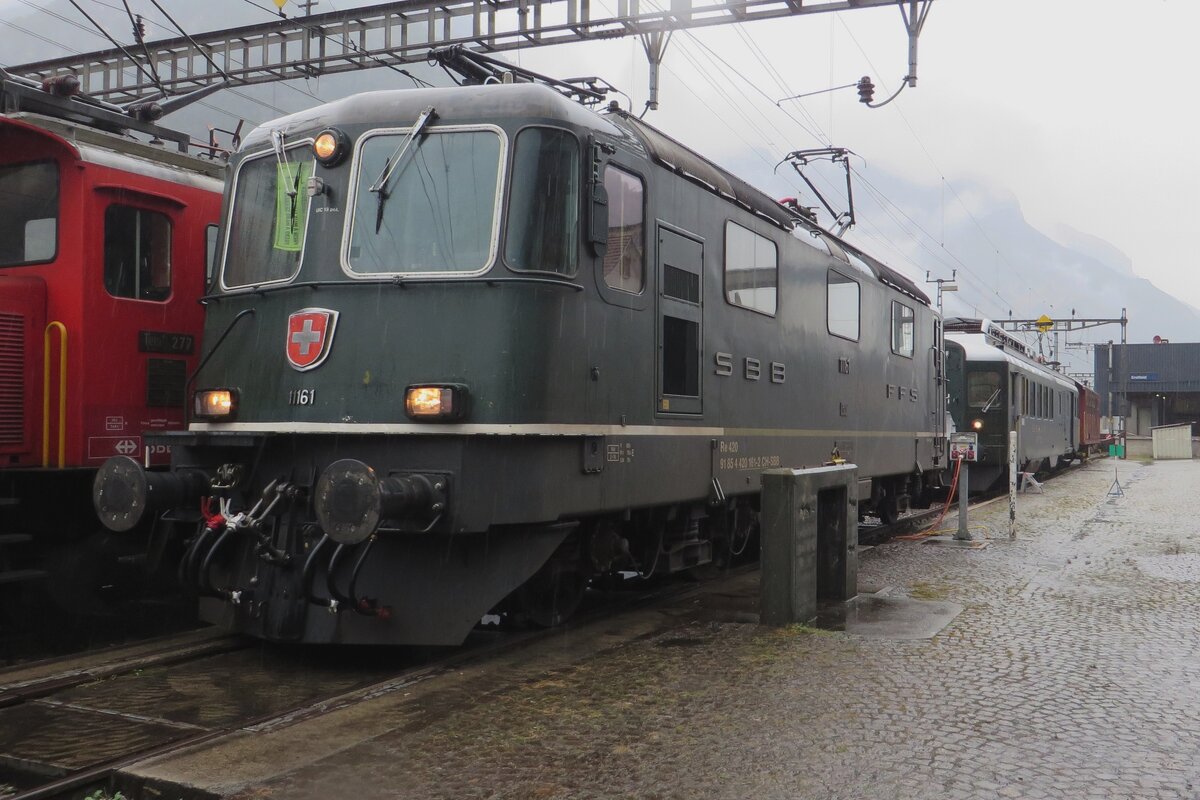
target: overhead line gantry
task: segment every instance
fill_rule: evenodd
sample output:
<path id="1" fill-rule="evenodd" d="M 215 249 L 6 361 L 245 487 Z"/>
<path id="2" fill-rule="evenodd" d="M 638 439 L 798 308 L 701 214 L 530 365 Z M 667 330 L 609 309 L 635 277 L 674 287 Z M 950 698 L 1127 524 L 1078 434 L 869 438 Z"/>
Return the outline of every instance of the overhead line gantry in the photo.
<path id="1" fill-rule="evenodd" d="M 587 0 L 399 0 L 370 6 L 275 20 L 265 23 L 148 42 L 141 54 L 114 48 L 9 67 L 10 72 L 40 80 L 64 74 L 77 74 L 83 93 L 115 103 L 131 100 L 157 89 L 146 72 L 156 73 L 163 88 L 174 93 L 214 84 L 228 76 L 235 85 L 264 83 L 424 61 L 432 48 L 458 44 L 487 53 L 534 47 L 636 36 L 641 36 L 651 65 L 651 86 L 655 86 L 666 35 L 675 30 L 886 6 L 899 6 L 909 38 L 909 79 L 915 84 L 916 43 L 930 0 L 664 0 L 660 6 L 648 0 L 614 0 L 615 14 Z"/>

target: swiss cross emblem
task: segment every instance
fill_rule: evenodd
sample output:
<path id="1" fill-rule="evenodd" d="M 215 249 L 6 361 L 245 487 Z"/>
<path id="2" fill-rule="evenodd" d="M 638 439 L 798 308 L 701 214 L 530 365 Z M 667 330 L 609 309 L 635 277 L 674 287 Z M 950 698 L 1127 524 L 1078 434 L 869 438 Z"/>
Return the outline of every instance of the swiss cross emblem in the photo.
<path id="1" fill-rule="evenodd" d="M 324 361 L 330 350 L 338 317 L 338 311 L 318 308 L 307 308 L 291 313 L 288 319 L 286 353 L 289 364 L 298 371 L 306 371 L 316 368 Z"/>

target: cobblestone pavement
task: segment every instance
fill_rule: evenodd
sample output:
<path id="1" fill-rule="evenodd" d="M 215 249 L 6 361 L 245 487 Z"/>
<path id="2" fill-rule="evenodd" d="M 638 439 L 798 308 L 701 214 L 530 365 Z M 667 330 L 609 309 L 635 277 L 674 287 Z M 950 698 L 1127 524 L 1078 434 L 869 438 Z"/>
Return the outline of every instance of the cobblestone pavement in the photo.
<path id="1" fill-rule="evenodd" d="M 1104 460 L 1049 482 L 1045 494 L 1020 497 L 1018 540 L 1006 539 L 1007 503 L 994 504 L 974 514 L 975 531 L 998 538 L 982 551 L 960 551 L 919 543 L 890 543 L 862 555 L 859 584 L 896 587 L 916 598 L 955 601 L 965 610 L 931 641 L 891 641 L 797 628 L 770 630 L 754 625 L 736 603 L 679 604 L 641 634 L 578 653 L 561 642 L 539 661 L 509 674 L 484 673 L 393 706 L 384 729 L 335 753 L 243 790 L 244 797 L 647 798 L 1128 798 L 1200 798 L 1200 635 L 1200 532 L 1194 522 L 1200 502 L 1200 462 L 1117 463 L 1125 497 L 1109 499 L 1115 462 Z"/>

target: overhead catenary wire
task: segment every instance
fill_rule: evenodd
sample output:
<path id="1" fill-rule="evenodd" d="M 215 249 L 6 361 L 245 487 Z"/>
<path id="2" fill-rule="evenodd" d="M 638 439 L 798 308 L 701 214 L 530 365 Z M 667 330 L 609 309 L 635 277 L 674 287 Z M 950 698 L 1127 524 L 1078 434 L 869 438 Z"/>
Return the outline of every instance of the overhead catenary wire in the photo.
<path id="1" fill-rule="evenodd" d="M 1012 273 L 1028 278 L 1024 271 L 1009 260 L 965 202 L 951 181 L 946 178 L 943 171 L 899 105 L 892 107 L 909 131 L 917 145 L 955 199 L 999 259 L 1003 261 Z M 839 13 L 834 15 L 874 72 L 879 75 L 879 72 L 849 26 Z M 1030 282 L 1028 289 L 1033 293 L 1036 280 Z M 1048 302 L 1047 298 L 1043 297 L 1042 302 Z M 881 87 L 884 82 L 881 77 L 880 81 Z"/>
<path id="2" fill-rule="evenodd" d="M 773 99 L 762 90 L 759 82 L 752 80 L 722 56 L 689 31 L 685 31 L 688 39 L 702 49 L 709 60 L 720 64 L 725 70 L 718 70 L 718 74 L 727 75 L 732 74 L 737 77 L 757 95 L 785 114 L 794 123 L 815 140 L 822 143 L 829 143 L 830 139 L 812 117 L 808 115 L 814 124 L 812 126 L 802 123 L 786 110 L 774 103 Z M 904 262 L 911 263 L 907 255 L 890 245 L 888 239 L 877 226 L 860 216 L 859 218 L 860 228 L 859 233 L 872 240 L 886 245 L 887 249 L 900 255 Z M 922 226 L 917 226 L 918 230 L 938 246 L 938 250 L 933 249 L 919 241 L 919 236 L 910 232 L 910 236 L 916 241 L 920 247 L 942 263 L 946 263 L 945 258 L 937 251 L 941 250 L 957 264 L 964 264 L 963 260 L 946 248 L 944 242 L 929 235 Z M 787 92 L 786 84 L 770 63 L 770 59 L 756 44 L 742 36 L 743 40 L 772 80 Z M 685 56 L 706 78 L 708 82 L 728 104 L 731 108 L 739 109 L 741 104 L 733 100 L 729 94 L 721 89 L 715 77 L 699 64 L 695 57 L 689 57 L 685 51 Z M 1002 303 L 1011 306 L 989 282 L 972 272 L 974 278 L 987 294 L 995 295 Z M 880 202 L 881 210 L 887 211 L 887 203 L 899 208 L 899 205 L 887 199 L 885 194 L 879 188 L 874 188 L 875 193 L 884 200 Z M 738 132 L 733 132 L 762 159 L 766 161 L 759 149 Z M 788 138 L 768 116 L 760 111 L 759 115 L 766 119 L 768 126 L 776 132 Z M 893 223 L 903 231 L 906 226 L 889 213 Z M 840 189 L 833 187 L 834 195 L 845 199 Z M 875 228 L 873 233 L 863 232 L 862 227 Z M 680 82 L 700 99 L 687 83 Z M 746 94 L 742 96 L 752 103 L 752 98 Z M 726 120 L 722 119 L 727 128 L 733 129 Z M 828 185 L 831 183 L 822 176 L 818 176 Z M 671 75 L 676 74 L 664 66 Z M 650 0 L 651 8 L 656 7 Z M 743 109 L 741 115 L 746 116 Z"/>
<path id="3" fill-rule="evenodd" d="M 287 112 L 271 104 L 231 87 L 226 87 L 225 91 L 237 97 L 259 105 L 277 115 L 281 115 Z M 155 19 L 151 21 L 164 27 L 174 26 L 183 36 L 191 41 L 191 36 L 157 3 L 153 3 L 166 17 L 168 22 L 165 26 L 162 21 Z M 281 81 L 281 85 L 291 90 L 323 103 L 327 101 L 307 89 L 296 86 L 288 81 Z M 228 78 L 223 69 L 215 63 L 203 48 L 197 47 L 206 60 L 224 77 Z M 119 11 L 118 7 L 102 0 L 90 0 L 95 4 L 107 8 Z M 218 111 L 223 110 L 202 101 L 199 105 Z M 242 63 L 230 55 L 230 61 L 236 66 L 241 66 Z M 27 0 L 20 0 L 28 5 L 38 8 Z"/>
<path id="4" fill-rule="evenodd" d="M 688 53 L 685 47 L 681 47 L 681 51 L 686 59 L 705 77 L 709 84 L 725 101 L 732 108 L 739 111 L 743 118 L 748 116 L 741 103 L 721 87 L 715 76 L 699 63 L 696 56 Z M 881 229 L 864 216 L 859 215 L 860 234 L 900 256 L 903 262 L 908 263 L 915 268 L 906 254 L 894 247 Z M 721 63 L 727 70 L 717 72 L 724 75 L 734 74 L 749 86 L 756 87 L 756 83 L 741 72 L 733 68 L 726 59 L 719 57 L 712 49 L 701 43 L 703 50 L 709 55 L 711 60 Z M 966 264 L 940 243 L 939 248 L 944 251 L 945 255 L 919 241 L 919 236 L 910 232 L 910 236 L 924 250 L 940 262 L 945 263 L 945 256 L 949 256 L 956 264 Z M 872 185 L 873 191 L 878 195 L 881 208 L 901 230 L 906 229 L 904 223 L 888 211 L 889 204 L 899 209 L 899 205 L 887 199 L 882 191 Z M 766 163 L 772 163 L 770 159 L 762 154 L 761 149 L 736 130 L 722 116 L 722 122 Z M 818 178 L 831 187 L 835 197 L 845 203 L 845 197 L 841 188 L 832 183 L 818 173 Z M 985 291 L 996 295 L 1002 302 L 1007 303 L 984 279 L 974 276 Z M 760 115 L 774 131 L 783 137 L 788 138 L 768 116 L 759 111 Z M 938 242 L 905 214 L 912 224 L 931 241 Z M 687 82 L 680 81 L 690 92 L 703 102 Z M 804 190 L 792 180 L 792 185 L 799 190 Z M 802 127 L 804 131 L 813 136 L 812 130 Z M 664 65 L 668 72 L 678 78 L 673 71 Z M 752 98 L 742 95 L 745 100 L 753 102 Z M 759 92 L 763 98 L 770 100 L 769 96 Z M 863 230 L 864 226 L 873 230 L 869 233 Z M 821 136 L 824 141 L 828 141 L 828 137 Z"/>
<path id="5" fill-rule="evenodd" d="M 96 30 L 39 5 L 28 0 L 17 0 L 24 5 L 74 27 L 90 35 L 111 42 L 109 38 Z M 70 52 L 76 49 L 61 42 L 6 19 L 0 18 L 0 23 L 35 38 L 64 52 Z M 286 113 L 270 104 L 228 87 L 226 91 L 249 102 L 259 105 L 277 115 Z M 221 114 L 228 114 L 225 110 L 202 100 L 197 105 Z M 121 13 L 121 7 L 95 0 L 91 0 L 95 4 L 108 8 Z M 125 70 L 122 74 L 129 75 L 131 71 Z M 253 120 L 249 120 L 254 124 L 259 124 Z"/>
<path id="6" fill-rule="evenodd" d="M 144 67 L 130 54 L 128 50 L 109 34 L 106 29 L 90 16 L 76 0 L 68 0 L 68 2 L 80 12 L 112 45 L 120 50 L 136 67 L 145 77 L 153 83 L 161 87 L 157 75 Z"/>

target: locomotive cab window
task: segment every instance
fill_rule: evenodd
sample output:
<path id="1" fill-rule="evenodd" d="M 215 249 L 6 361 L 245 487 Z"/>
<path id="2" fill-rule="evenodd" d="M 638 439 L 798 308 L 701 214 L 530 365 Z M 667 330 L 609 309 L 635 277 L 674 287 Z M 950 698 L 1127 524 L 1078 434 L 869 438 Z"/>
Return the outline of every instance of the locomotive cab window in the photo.
<path id="1" fill-rule="evenodd" d="M 644 285 L 644 219 L 643 202 L 644 192 L 642 180 L 636 176 L 608 163 L 604 168 L 603 179 L 608 199 L 608 225 L 607 240 L 602 269 L 604 282 L 610 288 L 635 294 L 640 293 Z"/>
<path id="2" fill-rule="evenodd" d="M 914 338 L 915 328 L 915 312 L 911 307 L 896 301 L 892 301 L 891 308 L 892 313 L 891 332 L 891 349 L 893 353 L 909 358 L 913 357 L 915 346 Z"/>
<path id="3" fill-rule="evenodd" d="M 513 270 L 552 272 L 567 276 L 575 275 L 578 257 L 580 225 L 579 142 L 573 134 L 562 129 L 533 127 L 522 130 L 517 136 L 514 151 L 505 252 L 505 260 Z"/>
<path id="4" fill-rule="evenodd" d="M 827 329 L 830 334 L 858 342 L 860 327 L 860 287 L 857 282 L 832 270 L 827 273 Z"/>
<path id="5" fill-rule="evenodd" d="M 777 246 L 773 241 L 731 221 L 727 221 L 725 232 L 725 250 L 724 275 L 726 298 L 730 304 L 773 316 L 777 311 L 778 255 Z"/>
<path id="6" fill-rule="evenodd" d="M 1001 386 L 1001 377 L 999 373 L 974 371 L 967 374 L 967 402 L 970 407 L 995 409 L 998 405 Z"/>
<path id="7" fill-rule="evenodd" d="M 390 131 L 370 135 L 360 141 L 352 222 L 345 263 L 352 275 L 480 273 L 493 262 L 498 223 L 503 143 L 496 130 L 432 130 L 420 135 L 403 150 L 409 131 Z M 526 255 L 537 258 L 536 243 Z"/>
<path id="8" fill-rule="evenodd" d="M 171 293 L 171 222 L 163 213 L 115 204 L 106 208 L 104 232 L 104 283 L 106 291 L 114 297 L 152 301 L 166 301 Z"/>
<path id="9" fill-rule="evenodd" d="M 310 202 L 306 192 L 306 183 L 313 170 L 313 160 L 300 161 L 301 154 L 312 152 L 307 141 L 290 143 L 282 153 L 287 157 L 282 159 L 271 151 L 243 160 L 235 177 L 233 198 L 226 240 L 222 282 L 225 287 L 251 286 L 288 280 L 298 272 L 306 230 Z"/>
<path id="10" fill-rule="evenodd" d="M 0 166 L 0 267 L 51 261 L 56 255 L 59 190 L 58 166 L 54 161 Z"/>

